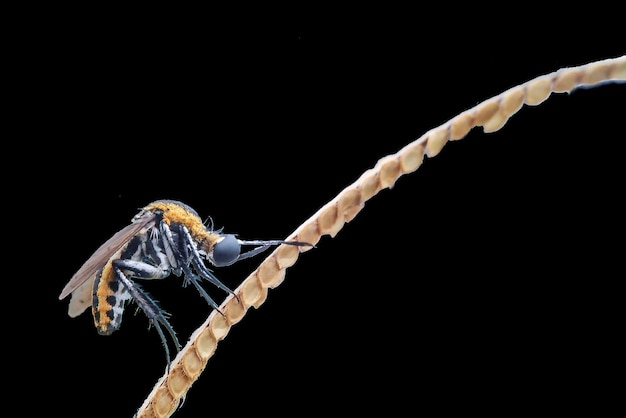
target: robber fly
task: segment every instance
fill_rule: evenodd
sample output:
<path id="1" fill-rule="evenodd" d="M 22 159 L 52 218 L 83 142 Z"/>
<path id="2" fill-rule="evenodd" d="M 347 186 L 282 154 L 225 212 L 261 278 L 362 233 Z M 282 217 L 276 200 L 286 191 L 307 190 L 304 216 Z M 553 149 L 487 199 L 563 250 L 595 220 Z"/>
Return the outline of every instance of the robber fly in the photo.
<path id="1" fill-rule="evenodd" d="M 170 334 L 178 352 L 181 346 L 165 312 L 161 310 L 154 299 L 133 280 L 137 279 L 162 279 L 171 275 L 184 276 L 183 286 L 192 284 L 212 308 L 219 311 L 218 305 L 199 284 L 203 278 L 227 293 L 235 293 L 214 276 L 204 263 L 206 259 L 215 267 L 227 266 L 258 254 L 272 246 L 282 244 L 301 246 L 310 244 L 296 241 L 260 240 L 244 241 L 231 234 L 222 234 L 220 230 L 215 231 L 212 226 L 206 226 L 196 212 L 184 203 L 171 200 L 160 200 L 149 204 L 133 217 L 132 223 L 114 235 L 100 247 L 95 252 L 74 275 L 61 292 L 59 299 L 63 299 L 71 294 L 68 313 L 70 317 L 77 317 L 91 305 L 94 322 L 99 334 L 108 335 L 119 329 L 126 301 L 134 301 L 145 314 L 158 333 L 165 348 L 168 367 L 171 361 L 167 341 L 161 326 Z M 241 254 L 241 247 L 247 245 L 257 246 Z"/>

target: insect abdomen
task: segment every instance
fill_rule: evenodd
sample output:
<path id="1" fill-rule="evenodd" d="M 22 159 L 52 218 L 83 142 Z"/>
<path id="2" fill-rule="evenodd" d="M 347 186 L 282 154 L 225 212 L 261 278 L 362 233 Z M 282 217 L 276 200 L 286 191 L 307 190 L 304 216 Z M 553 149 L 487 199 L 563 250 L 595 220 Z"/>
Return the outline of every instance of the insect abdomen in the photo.
<path id="1" fill-rule="evenodd" d="M 103 335 L 109 335 L 120 327 L 124 310 L 124 305 L 127 300 L 130 299 L 130 295 L 124 286 L 116 279 L 111 262 L 109 262 L 98 273 L 94 285 L 94 290 L 92 308 L 94 322 L 98 332 Z"/>

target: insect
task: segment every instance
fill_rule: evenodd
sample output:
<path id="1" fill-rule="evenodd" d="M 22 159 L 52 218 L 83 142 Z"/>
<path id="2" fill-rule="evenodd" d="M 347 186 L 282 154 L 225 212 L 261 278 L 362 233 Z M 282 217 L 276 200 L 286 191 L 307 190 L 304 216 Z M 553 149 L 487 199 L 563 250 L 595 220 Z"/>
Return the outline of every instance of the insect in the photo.
<path id="1" fill-rule="evenodd" d="M 258 254 L 272 246 L 283 244 L 301 246 L 312 244 L 297 241 L 261 240 L 244 241 L 231 234 L 223 234 L 204 224 L 196 211 L 182 202 L 171 200 L 158 200 L 147 205 L 132 219 L 132 223 L 115 234 L 97 249 L 68 282 L 59 296 L 60 301 L 71 294 L 68 312 L 70 317 L 77 317 L 91 305 L 94 322 L 99 334 L 108 335 L 120 328 L 125 304 L 133 300 L 145 314 L 158 333 L 165 348 L 168 367 L 171 361 L 169 348 L 162 327 L 170 334 L 178 352 L 181 346 L 175 333 L 168 320 L 169 315 L 161 309 L 156 302 L 134 279 L 163 279 L 171 275 L 184 276 L 183 287 L 192 284 L 212 308 L 219 311 L 218 305 L 199 284 L 204 279 L 226 292 L 233 294 L 205 265 L 204 260 L 208 260 L 213 266 L 223 267 Z M 240 247 L 250 245 L 256 247 L 242 254 Z"/>

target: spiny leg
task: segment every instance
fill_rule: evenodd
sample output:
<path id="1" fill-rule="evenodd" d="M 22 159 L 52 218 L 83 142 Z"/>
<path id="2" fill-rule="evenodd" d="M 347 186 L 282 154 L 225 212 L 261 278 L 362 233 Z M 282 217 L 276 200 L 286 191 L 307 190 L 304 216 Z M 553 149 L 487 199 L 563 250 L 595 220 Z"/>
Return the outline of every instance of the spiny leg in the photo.
<path id="1" fill-rule="evenodd" d="M 191 237 L 186 227 L 177 224 L 173 224 L 174 234 L 165 223 L 163 227 L 166 231 L 166 235 L 171 241 L 171 246 L 177 259 L 178 263 L 183 269 L 185 275 L 184 284 L 185 286 L 192 282 L 201 295 L 213 309 L 217 310 L 222 316 L 226 315 L 219 309 L 219 305 L 214 301 L 202 287 L 199 282 L 199 276 L 192 271 L 189 265 L 190 261 L 203 278 L 203 272 L 207 270 L 202 262 Z M 224 290 L 234 295 L 232 291 L 211 274 L 212 279 L 209 281 Z M 193 253 L 189 253 L 190 248 Z M 177 240 L 173 239 L 175 235 Z"/>
<path id="2" fill-rule="evenodd" d="M 164 326 L 174 342 L 178 353 L 182 347 L 172 327 L 168 321 L 164 313 L 153 299 L 137 284 L 128 279 L 120 269 L 119 267 L 115 266 L 114 269 L 116 276 L 127 289 L 137 304 L 143 311 L 155 328 L 160 337 L 166 353 L 168 370 L 171 363 L 171 358 L 168 344 L 160 325 Z"/>
<path id="3" fill-rule="evenodd" d="M 190 248 L 192 253 L 188 256 L 194 268 L 199 274 L 203 278 L 223 290 L 231 294 L 240 302 L 239 296 L 219 280 L 204 264 L 201 257 L 187 228 L 183 227 L 182 230 L 183 236 L 186 244 L 185 248 Z M 197 288 L 200 284 L 193 283 Z"/>

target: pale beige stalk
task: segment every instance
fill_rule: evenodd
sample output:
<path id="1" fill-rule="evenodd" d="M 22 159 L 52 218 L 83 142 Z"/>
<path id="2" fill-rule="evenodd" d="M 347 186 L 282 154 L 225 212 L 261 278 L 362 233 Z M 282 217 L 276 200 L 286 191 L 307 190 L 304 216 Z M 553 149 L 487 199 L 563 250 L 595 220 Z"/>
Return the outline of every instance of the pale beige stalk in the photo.
<path id="1" fill-rule="evenodd" d="M 523 105 L 538 105 L 548 98 L 551 93 L 569 92 L 580 85 L 591 85 L 610 80 L 626 80 L 626 55 L 618 58 L 600 61 L 577 67 L 565 68 L 550 74 L 538 77 L 522 85 L 512 88 L 497 96 L 487 100 L 455 117 L 448 122 L 426 133 L 394 154 L 380 159 L 374 167 L 364 172 L 358 180 L 344 189 L 338 196 L 324 206 L 286 239 L 316 244 L 323 235 L 335 236 L 347 221 L 352 220 L 363 207 L 364 203 L 383 189 L 391 187 L 400 176 L 414 171 L 421 165 L 424 155 L 431 157 L 438 154 L 447 141 L 462 139 L 473 127 L 482 126 L 485 132 L 498 131 Z M 169 372 L 159 379 L 154 388 L 136 414 L 138 418 L 169 417 L 175 411 L 181 400 L 205 368 L 208 360 L 216 350 L 218 342 L 225 338 L 232 326 L 241 321 L 249 307 L 259 307 L 266 299 L 268 290 L 281 284 L 285 276 L 285 270 L 296 262 L 300 252 L 309 251 L 310 247 L 298 247 L 281 245 L 269 255 L 251 275 L 245 279 L 235 291 L 241 303 L 231 296 L 226 299 L 220 307 L 225 316 L 212 312 L 204 323 L 192 334 L 188 343 L 173 361 Z"/>

